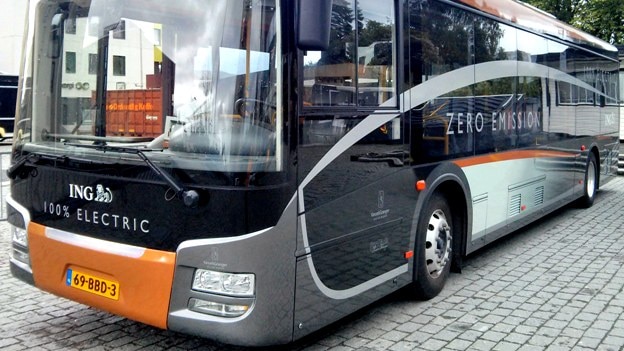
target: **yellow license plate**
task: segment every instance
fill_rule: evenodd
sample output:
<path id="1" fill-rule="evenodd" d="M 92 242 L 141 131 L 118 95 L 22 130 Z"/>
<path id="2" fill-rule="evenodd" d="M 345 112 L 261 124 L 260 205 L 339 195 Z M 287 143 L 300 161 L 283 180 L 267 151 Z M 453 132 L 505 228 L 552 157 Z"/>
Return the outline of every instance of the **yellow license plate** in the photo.
<path id="1" fill-rule="evenodd" d="M 66 276 L 66 285 L 78 289 L 114 300 L 118 300 L 120 291 L 120 287 L 118 283 L 110 280 L 98 277 L 71 269 L 68 269 Z"/>

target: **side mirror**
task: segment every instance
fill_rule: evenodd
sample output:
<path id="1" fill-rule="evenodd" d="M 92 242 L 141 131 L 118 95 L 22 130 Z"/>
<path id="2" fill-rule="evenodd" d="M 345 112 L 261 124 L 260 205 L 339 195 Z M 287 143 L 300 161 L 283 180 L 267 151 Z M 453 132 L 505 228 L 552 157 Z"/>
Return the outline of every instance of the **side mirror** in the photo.
<path id="1" fill-rule="evenodd" d="M 299 49 L 306 51 L 325 51 L 329 46 L 329 36 L 331 28 L 331 22 L 332 0 L 298 0 L 299 15 L 298 22 L 298 32 L 297 45 Z"/>

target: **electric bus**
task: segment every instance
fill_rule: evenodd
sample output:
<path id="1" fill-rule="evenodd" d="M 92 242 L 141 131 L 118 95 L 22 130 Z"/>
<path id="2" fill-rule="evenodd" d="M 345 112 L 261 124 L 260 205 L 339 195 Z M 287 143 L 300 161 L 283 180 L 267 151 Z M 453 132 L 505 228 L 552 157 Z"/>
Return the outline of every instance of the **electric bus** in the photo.
<path id="1" fill-rule="evenodd" d="M 493 241 L 570 203 L 591 207 L 599 187 L 616 175 L 619 144 L 618 71 L 616 48 L 519 2 L 504 0 L 30 0 L 10 169 L 11 193 L 7 201 L 12 234 L 11 274 L 45 291 L 150 325 L 239 345 L 267 345 L 293 342 L 403 287 L 419 298 L 432 298 L 441 291 L 450 273 L 460 271 L 462 258 Z"/>

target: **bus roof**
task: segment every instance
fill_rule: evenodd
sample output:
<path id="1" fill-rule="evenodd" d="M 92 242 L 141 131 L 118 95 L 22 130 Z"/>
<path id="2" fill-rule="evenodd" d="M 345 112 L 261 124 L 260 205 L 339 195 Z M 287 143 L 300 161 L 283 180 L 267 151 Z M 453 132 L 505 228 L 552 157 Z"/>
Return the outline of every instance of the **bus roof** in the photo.
<path id="1" fill-rule="evenodd" d="M 510 0 L 456 0 L 459 2 L 502 19 L 518 24 L 518 25 L 546 35 L 557 37 L 563 40 L 578 44 L 592 47 L 611 52 L 617 53 L 616 47 L 602 40 L 569 25 L 557 19 L 553 16 L 547 13 L 537 9 L 520 1 Z"/>

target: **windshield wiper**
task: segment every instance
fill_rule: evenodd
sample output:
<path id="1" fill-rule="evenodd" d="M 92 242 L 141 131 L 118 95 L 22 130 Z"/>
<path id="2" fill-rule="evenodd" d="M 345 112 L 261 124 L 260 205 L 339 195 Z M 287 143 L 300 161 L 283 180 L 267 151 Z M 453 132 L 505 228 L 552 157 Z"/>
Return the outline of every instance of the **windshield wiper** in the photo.
<path id="1" fill-rule="evenodd" d="M 197 205 L 199 198 L 199 194 L 194 190 L 188 190 L 169 174 L 160 167 L 154 163 L 146 156 L 145 152 L 158 151 L 153 149 L 143 149 L 105 145 L 93 145 L 85 144 L 67 143 L 64 145 L 93 149 L 105 152 L 116 152 L 121 153 L 134 154 L 138 156 L 148 165 L 150 169 L 168 184 L 175 193 L 176 197 L 180 198 L 187 207 L 194 207 Z"/>
<path id="2" fill-rule="evenodd" d="M 104 144 L 107 142 L 132 143 L 148 142 L 153 140 L 153 137 L 106 137 L 87 135 L 69 134 L 65 134 L 51 133 L 45 130 L 41 133 L 44 140 L 74 140 L 93 141 L 99 144 Z M 74 146 L 81 144 L 67 144 Z"/>
<path id="3" fill-rule="evenodd" d="M 35 165 L 41 160 L 58 161 L 65 163 L 70 159 L 66 156 L 55 156 L 43 154 L 35 153 L 27 153 L 29 154 L 24 154 L 15 159 L 15 161 L 7 170 L 6 175 L 11 179 L 15 179 L 20 174 L 26 174 L 26 172 L 23 172 L 25 167 L 31 168 Z"/>

